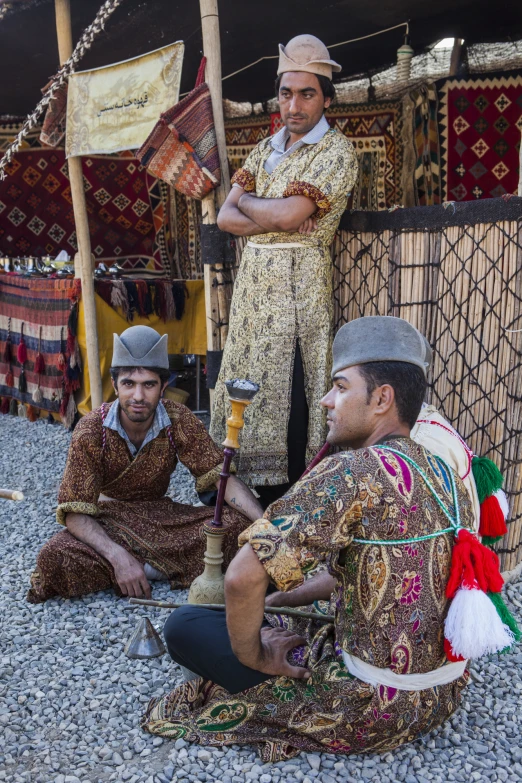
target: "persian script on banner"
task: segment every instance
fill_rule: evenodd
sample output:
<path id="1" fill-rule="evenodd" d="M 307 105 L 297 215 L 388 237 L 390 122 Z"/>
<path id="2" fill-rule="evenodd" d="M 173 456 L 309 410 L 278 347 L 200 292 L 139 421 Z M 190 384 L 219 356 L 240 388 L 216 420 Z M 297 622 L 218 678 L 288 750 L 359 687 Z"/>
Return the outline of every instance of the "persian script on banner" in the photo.
<path id="1" fill-rule="evenodd" d="M 184 47 L 183 42 L 177 42 L 144 55 L 105 67 L 71 74 L 69 81 L 65 148 L 67 157 L 83 155 L 103 154 L 139 148 L 147 137 L 162 113 L 178 102 Z"/>

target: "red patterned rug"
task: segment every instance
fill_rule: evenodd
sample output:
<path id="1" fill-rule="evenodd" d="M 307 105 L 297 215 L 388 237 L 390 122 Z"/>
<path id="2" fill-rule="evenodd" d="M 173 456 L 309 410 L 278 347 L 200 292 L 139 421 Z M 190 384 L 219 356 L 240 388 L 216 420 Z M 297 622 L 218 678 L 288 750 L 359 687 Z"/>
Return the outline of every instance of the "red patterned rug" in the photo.
<path id="1" fill-rule="evenodd" d="M 402 202 L 401 176 L 402 172 L 403 152 L 401 135 L 402 131 L 402 105 L 400 100 L 379 103 L 335 105 L 326 111 L 326 117 L 332 127 L 336 128 L 353 142 L 359 162 L 359 176 L 348 208 L 363 210 L 383 210 Z M 270 134 L 277 132 L 282 126 L 280 114 L 272 114 L 271 119 Z"/>
<path id="2" fill-rule="evenodd" d="M 271 129 L 271 115 L 267 114 L 237 118 L 233 118 L 225 120 L 225 129 L 227 152 L 231 175 L 241 167 L 252 150 L 258 143 L 273 133 Z"/>
<path id="3" fill-rule="evenodd" d="M 473 79 L 464 81 L 453 79 L 445 81 L 439 89 L 440 115 L 441 155 L 443 185 L 443 197 L 445 201 L 457 201 L 492 198 L 517 192 L 519 175 L 519 153 L 522 125 L 522 75 L 508 77 Z"/>
<path id="4" fill-rule="evenodd" d="M 146 172 L 130 152 L 112 156 L 84 157 L 82 161 L 92 249 L 95 259 L 109 264 L 117 261 L 127 269 L 162 275 L 170 274 L 168 220 L 169 187 Z M 77 246 L 68 169 L 63 149 L 42 148 L 35 132 L 7 168 L 9 176 L 0 183 L 0 252 L 12 256 L 37 255 L 56 255 L 61 249 L 74 256 Z M 1 125 L 0 130 L 0 151 L 16 131 L 16 125 Z"/>

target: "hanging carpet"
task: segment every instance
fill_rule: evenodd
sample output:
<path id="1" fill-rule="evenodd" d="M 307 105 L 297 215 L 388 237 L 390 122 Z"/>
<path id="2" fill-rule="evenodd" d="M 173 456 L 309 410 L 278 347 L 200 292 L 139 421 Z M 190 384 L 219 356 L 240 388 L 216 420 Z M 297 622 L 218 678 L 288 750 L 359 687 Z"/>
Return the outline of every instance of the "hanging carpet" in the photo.
<path id="1" fill-rule="evenodd" d="M 439 84 L 441 156 L 444 201 L 459 201 L 500 197 L 505 194 L 516 194 L 519 180 L 519 154 L 522 126 L 522 75 L 463 80 L 451 79 Z"/>

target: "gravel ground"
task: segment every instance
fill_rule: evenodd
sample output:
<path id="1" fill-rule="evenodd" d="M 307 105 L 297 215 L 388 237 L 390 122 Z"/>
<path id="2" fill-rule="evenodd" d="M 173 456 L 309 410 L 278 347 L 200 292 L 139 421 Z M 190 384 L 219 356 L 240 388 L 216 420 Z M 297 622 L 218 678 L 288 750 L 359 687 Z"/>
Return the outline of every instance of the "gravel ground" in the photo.
<path id="1" fill-rule="evenodd" d="M 511 781 L 522 780 L 522 648 L 508 655 L 485 658 L 471 668 L 473 681 L 466 691 L 462 707 L 444 727 L 393 753 L 345 758 L 328 754 L 300 756 L 291 762 L 264 766 L 253 749 L 235 746 L 221 750 L 186 745 L 182 739 L 175 743 L 145 734 L 139 728 L 139 718 L 148 699 L 167 690 L 181 680 L 180 669 L 165 656 L 145 663 L 127 659 L 122 649 L 143 610 L 124 611 L 125 602 L 106 592 L 73 601 L 54 600 L 35 607 L 24 602 L 30 574 L 39 548 L 57 529 L 53 510 L 70 436 L 61 426 L 0 416 L 0 485 L 23 490 L 27 499 L 19 504 L 1 500 L 0 546 L 1 576 L 0 585 L 0 781 L 51 783 L 118 781 L 162 783 L 173 781 L 207 781 L 277 783 L 342 783 L 354 781 L 404 781 L 408 783 L 459 781 Z M 182 468 L 172 477 L 171 495 L 181 502 L 195 502 L 192 478 Z M 509 607 L 522 622 L 522 583 L 506 587 Z M 158 599 L 186 597 L 186 591 L 170 592 L 167 585 L 155 583 L 154 594 Z M 159 630 L 168 611 L 151 609 L 149 615 Z"/>

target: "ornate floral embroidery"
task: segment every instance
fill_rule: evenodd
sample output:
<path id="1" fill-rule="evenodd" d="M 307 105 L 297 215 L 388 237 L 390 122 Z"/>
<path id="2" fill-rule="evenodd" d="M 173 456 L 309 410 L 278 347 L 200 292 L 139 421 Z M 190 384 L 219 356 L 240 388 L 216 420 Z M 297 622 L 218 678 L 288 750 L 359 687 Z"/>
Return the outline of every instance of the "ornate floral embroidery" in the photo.
<path id="1" fill-rule="evenodd" d="M 158 710 L 154 701 L 143 721 L 144 729 L 161 735 L 181 720 L 187 731 L 187 739 L 205 744 L 258 743 L 263 759 L 286 759 L 300 751 L 317 752 L 319 747 L 334 753 L 384 752 L 414 739 L 440 725 L 457 708 L 465 678 L 441 687 L 413 693 L 369 685 L 349 675 L 343 664 L 342 649 L 374 665 L 402 674 L 428 671 L 444 664 L 443 619 L 446 603 L 444 594 L 452 537 L 448 535 L 410 545 L 376 545 L 371 539 L 401 538 L 389 529 L 389 518 L 407 520 L 407 538 L 423 533 L 427 523 L 426 504 L 431 496 L 423 481 L 409 480 L 397 463 L 390 463 L 397 476 L 390 475 L 373 448 L 328 457 L 268 510 L 269 519 L 258 520 L 240 536 L 240 543 L 250 543 L 277 588 L 285 591 L 301 583 L 311 565 L 326 567 L 338 582 L 328 613 L 335 614 L 335 624 L 316 624 L 287 617 L 266 615 L 269 624 L 292 630 L 308 639 L 306 648 L 296 647 L 289 659 L 295 665 L 306 665 L 312 675 L 308 680 L 273 677 L 232 699 L 207 681 L 196 681 L 201 700 L 184 701 L 184 685 L 160 701 L 165 708 Z M 245 705 L 256 705 L 252 716 L 226 734 L 202 732 L 197 724 L 203 710 L 216 709 L 225 703 Z M 389 444 L 416 461 L 431 478 L 434 474 L 425 449 L 403 437 Z M 456 481 L 463 525 L 471 526 L 474 520 L 463 483 Z M 446 528 L 446 519 L 436 503 L 431 503 L 430 530 Z M 349 541 L 354 532 L 367 543 Z"/>
<path id="2" fill-rule="evenodd" d="M 241 187 L 247 192 L 251 192 L 255 191 L 255 177 L 248 169 L 244 168 L 240 168 L 233 176 L 231 180 L 231 185 L 237 184 Z"/>
<path id="3" fill-rule="evenodd" d="M 297 195 L 302 195 L 307 197 L 314 201 L 317 206 L 317 210 L 314 214 L 314 218 L 319 219 L 323 218 L 332 209 L 328 199 L 318 188 L 311 184 L 303 181 L 293 181 L 287 185 L 283 193 L 284 198 Z"/>

